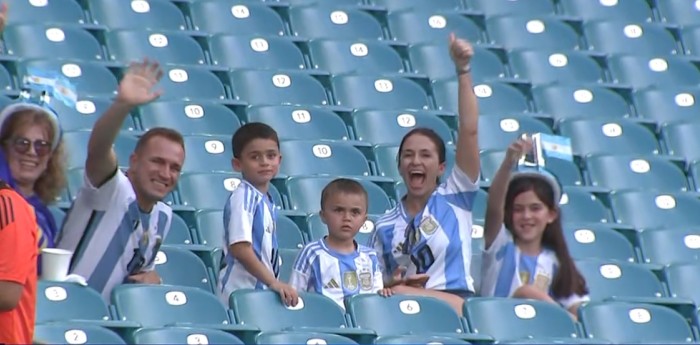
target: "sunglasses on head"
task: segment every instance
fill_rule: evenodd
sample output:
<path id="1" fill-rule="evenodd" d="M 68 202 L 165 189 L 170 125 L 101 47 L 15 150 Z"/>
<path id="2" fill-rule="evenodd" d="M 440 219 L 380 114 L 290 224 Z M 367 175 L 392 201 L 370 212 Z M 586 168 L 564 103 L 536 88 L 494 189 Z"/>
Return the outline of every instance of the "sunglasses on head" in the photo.
<path id="1" fill-rule="evenodd" d="M 32 141 L 26 138 L 19 137 L 12 140 L 12 145 L 15 151 L 19 153 L 24 154 L 28 152 L 33 145 L 34 150 L 38 156 L 45 156 L 51 152 L 51 143 L 45 140 L 38 140 Z"/>

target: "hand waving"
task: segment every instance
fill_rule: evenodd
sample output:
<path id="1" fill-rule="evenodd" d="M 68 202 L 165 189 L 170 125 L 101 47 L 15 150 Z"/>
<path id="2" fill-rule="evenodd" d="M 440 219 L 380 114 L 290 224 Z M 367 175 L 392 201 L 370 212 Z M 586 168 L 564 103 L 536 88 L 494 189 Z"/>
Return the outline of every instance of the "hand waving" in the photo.
<path id="1" fill-rule="evenodd" d="M 455 34 L 451 32 L 449 39 L 449 47 L 450 55 L 457 69 L 462 69 L 468 66 L 474 54 L 474 50 L 471 44 L 467 40 L 463 39 L 457 38 Z"/>
<path id="2" fill-rule="evenodd" d="M 132 63 L 118 86 L 118 92 L 117 99 L 127 105 L 136 107 L 150 102 L 156 99 L 162 94 L 161 90 L 153 91 L 153 87 L 157 84 L 163 75 L 163 71 L 161 70 L 157 61 L 150 61 L 146 58 L 142 62 L 136 63 Z"/>

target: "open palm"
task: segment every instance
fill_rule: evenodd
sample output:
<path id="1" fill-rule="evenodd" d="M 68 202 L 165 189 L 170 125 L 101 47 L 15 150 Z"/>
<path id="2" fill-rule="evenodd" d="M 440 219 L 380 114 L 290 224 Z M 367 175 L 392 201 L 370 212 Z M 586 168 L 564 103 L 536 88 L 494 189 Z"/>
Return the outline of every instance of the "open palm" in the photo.
<path id="1" fill-rule="evenodd" d="M 158 90 L 154 91 L 153 88 L 157 85 L 163 74 L 159 66 L 158 62 L 146 60 L 142 62 L 131 64 L 121 81 L 118 88 L 118 99 L 132 106 L 139 106 L 150 102 L 158 98 L 162 92 Z"/>

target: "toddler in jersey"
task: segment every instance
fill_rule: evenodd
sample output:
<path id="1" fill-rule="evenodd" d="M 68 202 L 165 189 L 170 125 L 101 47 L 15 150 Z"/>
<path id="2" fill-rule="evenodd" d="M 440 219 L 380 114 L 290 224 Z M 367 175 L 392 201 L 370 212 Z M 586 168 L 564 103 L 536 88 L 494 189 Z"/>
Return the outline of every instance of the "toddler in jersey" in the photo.
<path id="1" fill-rule="evenodd" d="M 375 250 L 356 243 L 355 237 L 367 218 L 368 200 L 367 193 L 360 183 L 352 179 L 339 178 L 329 183 L 322 191 L 320 216 L 328 228 L 328 235 L 317 241 L 307 244 L 296 259 L 289 283 L 299 291 L 310 291 L 322 294 L 334 300 L 340 307 L 345 308 L 344 303 L 345 298 L 358 294 L 381 293 L 386 296 L 391 291 L 384 291 L 382 275 Z"/>
<path id="2" fill-rule="evenodd" d="M 223 303 L 227 306 L 230 294 L 237 289 L 270 289 L 276 291 L 286 305 L 295 306 L 298 301 L 298 294 L 294 288 L 278 280 L 280 264 L 276 231 L 276 208 L 269 192 L 270 182 L 278 172 L 281 158 L 277 133 L 268 125 L 261 123 L 248 123 L 238 129 L 232 138 L 234 156 L 232 163 L 234 170 L 241 172 L 243 179 L 239 186 L 234 190 L 225 206 L 223 219 L 225 231 L 224 240 L 225 265 L 219 273 L 218 293 Z"/>
<path id="3" fill-rule="evenodd" d="M 485 249 L 483 253 L 481 296 L 510 297 L 542 300 L 563 306 L 576 320 L 577 310 L 581 303 L 589 300 L 585 279 L 577 269 L 570 255 L 563 235 L 558 205 L 561 195 L 561 190 L 555 178 L 544 171 L 519 172 L 511 173 L 519 158 L 532 150 L 532 142 L 527 139 L 519 139 L 508 148 L 505 159 L 496 174 L 490 187 L 485 224 Z"/>

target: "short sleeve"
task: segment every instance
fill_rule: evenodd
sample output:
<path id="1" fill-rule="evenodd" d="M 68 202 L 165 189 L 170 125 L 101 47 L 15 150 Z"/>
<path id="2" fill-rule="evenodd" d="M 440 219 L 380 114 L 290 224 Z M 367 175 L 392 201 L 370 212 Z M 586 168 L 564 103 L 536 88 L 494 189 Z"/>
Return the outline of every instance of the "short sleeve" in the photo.
<path id="1" fill-rule="evenodd" d="M 309 291 L 309 282 L 312 275 L 311 269 L 312 271 L 311 265 L 308 261 L 308 245 L 305 249 L 300 252 L 295 261 L 293 267 L 289 280 L 289 284 L 297 290 L 302 292 Z"/>
<path id="2" fill-rule="evenodd" d="M 232 193 L 226 206 L 225 214 L 228 213 L 228 217 L 225 215 L 224 220 L 225 221 L 227 246 L 242 242 L 253 243 L 252 235 L 255 210 L 258 204 L 256 201 L 256 195 L 250 189 L 239 187 Z"/>
<path id="3" fill-rule="evenodd" d="M 474 183 L 456 164 L 444 183 L 439 188 L 438 192 L 446 196 L 450 199 L 450 202 L 464 209 L 471 210 L 474 198 L 479 188 L 475 181 Z"/>
<path id="4" fill-rule="evenodd" d="M 586 302 L 590 301 L 590 297 L 587 295 L 582 296 L 577 294 L 574 294 L 566 298 L 561 298 L 557 299 L 557 302 L 565 308 L 568 309 L 575 305 L 585 302 Z"/>
<path id="5" fill-rule="evenodd" d="M 503 260 L 501 252 L 502 253 L 507 244 L 511 242 L 511 238 L 505 227 L 502 227 L 489 248 L 485 248 L 482 252 L 481 277 L 479 292 L 482 296 L 487 297 L 493 296 L 495 287 L 501 268 Z"/>
<path id="6" fill-rule="evenodd" d="M 488 248 L 484 248 L 483 253 L 486 255 L 496 255 L 500 250 L 502 248 L 512 241 L 511 237 L 507 229 L 502 225 L 496 237 Z"/>
<path id="7" fill-rule="evenodd" d="M 367 244 L 368 247 L 373 249 L 376 253 L 377 261 L 377 267 L 378 271 L 386 274 L 388 265 L 389 263 L 385 261 L 384 255 L 384 251 L 383 244 L 381 238 L 381 229 L 377 228 L 373 233 L 369 240 Z"/>
<path id="8" fill-rule="evenodd" d="M 93 186 L 85 172 L 83 176 L 83 185 L 79 193 L 79 197 L 84 198 L 88 205 L 97 210 L 105 210 L 110 207 L 112 201 L 122 186 L 128 185 L 130 188 L 130 182 L 125 174 L 121 170 L 117 169 L 113 175 L 99 187 Z"/>
<path id="9" fill-rule="evenodd" d="M 14 282 L 20 284 L 24 284 L 28 278 L 36 264 L 37 253 L 38 249 L 37 244 L 37 238 L 38 226 L 33 218 L 33 213 L 28 211 L 28 206 L 24 200 L 19 200 L 19 197 L 15 198 L 3 192 L 0 195 L 0 280 Z"/>

